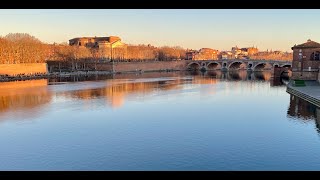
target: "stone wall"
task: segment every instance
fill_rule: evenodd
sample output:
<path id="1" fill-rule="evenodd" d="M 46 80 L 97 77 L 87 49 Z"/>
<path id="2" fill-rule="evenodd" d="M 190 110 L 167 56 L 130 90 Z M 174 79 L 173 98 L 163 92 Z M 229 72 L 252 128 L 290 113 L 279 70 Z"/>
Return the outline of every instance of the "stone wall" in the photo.
<path id="1" fill-rule="evenodd" d="M 22 64 L 0 64 L 0 75 L 7 75 L 5 74 L 12 76 L 19 74 L 28 74 L 43 73 L 47 73 L 47 67 L 46 63 L 26 63 Z"/>
<path id="2" fill-rule="evenodd" d="M 108 62 L 95 63 L 91 61 L 92 62 L 76 62 L 72 64 L 71 62 L 48 61 L 48 66 L 49 72 L 59 72 L 61 69 L 61 72 L 68 72 L 72 71 L 72 69 L 76 71 L 93 71 L 97 70 L 98 71 L 123 72 L 144 71 L 148 71 L 171 70 L 186 70 L 187 68 L 188 61 L 180 60 L 182 61 L 157 61 L 135 62 L 115 62 L 113 66 L 112 63 Z"/>
<path id="3" fill-rule="evenodd" d="M 112 69 L 112 64 L 108 63 L 95 63 L 97 64 L 93 63 L 87 63 L 86 65 L 86 69 L 90 70 L 94 70 L 96 69 L 98 71 L 110 71 L 111 73 Z"/>
<path id="4" fill-rule="evenodd" d="M 112 64 L 108 62 L 103 62 L 85 61 L 80 62 L 82 61 L 72 63 L 71 61 L 47 61 L 49 74 L 50 73 L 57 72 L 62 72 L 81 71 L 112 71 Z"/>
<path id="5" fill-rule="evenodd" d="M 273 69 L 272 67 L 271 76 L 274 78 L 280 78 L 281 77 L 281 73 L 286 70 L 288 69 L 284 67 L 274 67 Z"/>
<path id="6" fill-rule="evenodd" d="M 148 71 L 165 70 L 169 69 L 170 70 L 186 70 L 187 68 L 187 62 L 183 60 L 179 61 L 160 61 L 140 62 L 129 62 L 115 63 L 114 66 L 114 71 L 117 72 L 123 72 L 142 71 Z"/>
<path id="7" fill-rule="evenodd" d="M 310 72 L 306 71 L 300 72 L 301 71 L 296 72 L 294 71 L 293 70 L 291 79 L 298 80 L 318 80 L 318 72 Z"/>

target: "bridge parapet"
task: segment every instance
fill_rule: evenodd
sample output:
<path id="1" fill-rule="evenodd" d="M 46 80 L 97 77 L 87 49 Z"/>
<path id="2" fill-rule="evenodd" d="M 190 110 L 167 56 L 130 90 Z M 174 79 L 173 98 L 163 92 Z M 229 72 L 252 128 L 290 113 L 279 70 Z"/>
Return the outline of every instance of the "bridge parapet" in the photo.
<path id="1" fill-rule="evenodd" d="M 273 66 L 280 67 L 291 67 L 292 65 L 292 61 L 276 60 L 267 60 L 247 59 L 222 59 L 218 60 L 187 60 L 186 62 L 189 69 L 192 67 L 194 69 L 217 70 L 236 70 L 243 69 L 255 71 L 260 71 L 263 69 L 271 69 L 275 67 Z"/>

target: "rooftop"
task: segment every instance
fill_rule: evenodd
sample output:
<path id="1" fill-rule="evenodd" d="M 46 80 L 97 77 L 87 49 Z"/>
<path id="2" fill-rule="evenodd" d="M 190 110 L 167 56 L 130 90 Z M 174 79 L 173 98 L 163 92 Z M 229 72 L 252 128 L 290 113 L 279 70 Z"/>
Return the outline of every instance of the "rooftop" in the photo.
<path id="1" fill-rule="evenodd" d="M 68 40 L 70 41 L 82 39 L 95 39 L 97 41 L 105 41 L 113 43 L 119 40 L 121 40 L 120 38 L 116 36 L 102 37 L 98 37 L 94 36 L 96 37 L 79 37 Z"/>
<path id="2" fill-rule="evenodd" d="M 303 48 L 320 48 L 320 43 L 318 43 L 309 39 L 308 39 L 306 43 L 301 44 L 297 45 L 295 45 L 290 49 L 294 50 L 292 49 Z"/>

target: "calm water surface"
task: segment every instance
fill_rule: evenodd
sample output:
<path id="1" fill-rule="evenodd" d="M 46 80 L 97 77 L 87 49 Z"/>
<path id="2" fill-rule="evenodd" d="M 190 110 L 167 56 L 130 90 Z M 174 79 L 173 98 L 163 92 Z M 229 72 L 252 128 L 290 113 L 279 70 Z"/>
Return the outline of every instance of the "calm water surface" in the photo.
<path id="1" fill-rule="evenodd" d="M 270 73 L 255 73 L 237 72 L 231 73 L 212 72 L 204 74 L 165 73 L 133 74 L 120 74 L 113 77 L 66 78 L 17 82 L 0 83 L 0 170 L 320 170 L 320 139 L 319 132 L 320 110 L 305 101 L 286 93 L 285 81 L 274 80 L 270 79 Z"/>

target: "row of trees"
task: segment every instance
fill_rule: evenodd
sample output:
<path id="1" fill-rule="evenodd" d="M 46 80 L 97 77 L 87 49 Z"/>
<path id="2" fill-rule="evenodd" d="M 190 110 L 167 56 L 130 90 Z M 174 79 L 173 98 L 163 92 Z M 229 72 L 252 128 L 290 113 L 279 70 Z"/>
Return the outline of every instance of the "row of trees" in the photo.
<path id="1" fill-rule="evenodd" d="M 260 52 L 256 54 L 250 56 L 250 59 L 258 59 L 273 60 L 277 60 L 292 61 L 293 57 L 293 53 L 283 52 Z"/>
<path id="2" fill-rule="evenodd" d="M 185 59 L 186 51 L 186 50 L 182 48 L 177 46 L 175 47 L 170 47 L 166 46 L 162 47 L 156 47 L 149 45 L 128 45 L 127 50 L 127 59 L 130 60 L 155 60 L 164 61 L 181 59 Z"/>
<path id="3" fill-rule="evenodd" d="M 49 56 L 48 57 L 49 60 L 59 60 L 63 61 L 74 60 L 85 59 L 92 58 L 97 56 L 97 52 L 96 51 L 85 48 L 84 47 L 70 46 L 68 44 L 64 43 L 65 44 L 57 44 L 49 45 L 51 50 L 51 52 Z"/>
<path id="4" fill-rule="evenodd" d="M 20 33 L 17 33 L 13 34 L 9 34 L 4 37 L 0 37 L 0 63 L 2 64 L 6 64 L 29 63 L 40 63 L 45 62 L 46 59 L 50 53 L 50 49 L 49 46 L 41 42 L 41 41 L 34 37 L 29 35 L 29 34 Z"/>
<path id="5" fill-rule="evenodd" d="M 112 59 L 118 61 L 126 61 L 155 60 L 164 61 L 181 59 L 185 59 L 186 50 L 180 47 L 156 47 L 148 45 L 129 45 L 125 48 L 114 48 L 112 49 L 107 47 L 98 49 L 94 48 L 89 48 L 73 46 L 70 46 L 66 44 L 61 44 L 59 45 L 51 45 L 53 53 L 50 57 L 50 60 L 69 60 L 92 59 Z"/>
<path id="6" fill-rule="evenodd" d="M 47 60 L 70 61 L 74 61 L 92 59 L 96 60 L 99 59 L 112 59 L 118 61 L 129 61 L 152 60 L 165 61 L 181 59 L 186 59 L 186 49 L 179 47 L 170 47 L 166 46 L 162 47 L 156 47 L 149 45 L 129 45 L 124 48 L 123 47 L 119 48 L 89 48 L 74 46 L 70 46 L 66 43 L 62 44 L 47 44 L 42 42 L 38 39 L 28 34 L 22 33 L 12 33 L 0 38 L 0 63 L 3 64 L 32 63 L 42 63 Z M 250 56 L 250 59 L 269 59 L 288 60 L 292 60 L 292 53 L 282 53 L 262 52 Z"/>
<path id="7" fill-rule="evenodd" d="M 156 47 L 149 45 L 129 45 L 125 48 L 99 48 L 101 49 L 70 46 L 66 43 L 58 44 L 47 44 L 42 42 L 33 36 L 25 33 L 11 33 L 3 37 L 0 37 L 0 63 L 3 64 L 32 63 L 42 63 L 48 60 L 73 61 L 91 59 L 113 59 L 119 61 L 155 60 L 163 61 L 167 60 L 184 59 L 185 57 L 186 50 L 180 47 Z"/>

